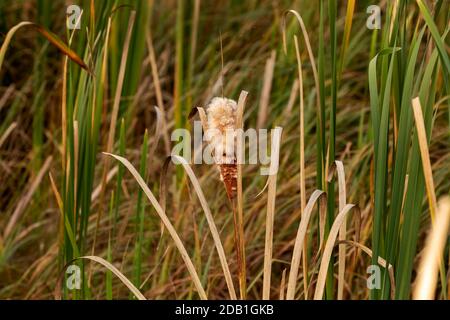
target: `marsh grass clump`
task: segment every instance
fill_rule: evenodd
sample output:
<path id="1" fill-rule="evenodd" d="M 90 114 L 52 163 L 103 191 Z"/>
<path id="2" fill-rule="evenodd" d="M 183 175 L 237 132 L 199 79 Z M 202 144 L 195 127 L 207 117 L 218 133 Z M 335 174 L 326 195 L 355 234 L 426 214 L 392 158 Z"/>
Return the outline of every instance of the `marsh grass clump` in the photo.
<path id="1" fill-rule="evenodd" d="M 0 298 L 39 299 L 229 299 L 372 299 L 449 298 L 448 196 L 450 188 L 450 61 L 448 49 L 450 2 L 444 0 L 380 1 L 381 29 L 369 29 L 366 24 L 368 1 L 307 0 L 245 1 L 76 1 L 82 12 L 80 29 L 66 29 L 65 1 L 27 0 L 11 5 L 0 5 L 0 256 Z M 276 152 L 279 164 L 275 175 L 262 176 L 258 166 L 241 164 L 238 132 L 244 128 L 283 127 L 279 148 Z M 197 105 L 205 108 L 197 108 L 212 157 L 211 165 L 196 165 L 170 152 L 172 132 L 180 128 L 190 130 L 189 113 Z M 66 286 L 68 264 L 80 268 L 81 290 L 72 290 Z M 367 268 L 371 265 L 380 272 L 379 289 L 367 287 Z M 173 159 L 179 160 L 177 166 L 169 165 Z"/>

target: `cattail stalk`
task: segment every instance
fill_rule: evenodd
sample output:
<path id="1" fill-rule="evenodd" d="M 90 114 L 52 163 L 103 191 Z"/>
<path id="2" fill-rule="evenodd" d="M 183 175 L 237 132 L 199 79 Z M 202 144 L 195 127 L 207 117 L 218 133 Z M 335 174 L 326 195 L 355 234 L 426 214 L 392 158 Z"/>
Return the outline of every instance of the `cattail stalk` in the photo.
<path id="1" fill-rule="evenodd" d="M 235 101 L 227 98 L 216 97 L 212 99 L 205 112 L 203 109 L 199 108 L 200 115 L 203 127 L 208 140 L 214 151 L 213 157 L 219 171 L 221 180 L 224 184 L 228 199 L 230 200 L 233 210 L 234 234 L 235 248 L 237 260 L 240 292 L 241 299 L 245 299 L 246 295 L 246 274 L 243 232 L 243 220 L 241 216 L 237 199 L 238 169 L 236 146 L 236 129 L 238 129 L 238 124 L 237 113 L 238 107 Z"/>

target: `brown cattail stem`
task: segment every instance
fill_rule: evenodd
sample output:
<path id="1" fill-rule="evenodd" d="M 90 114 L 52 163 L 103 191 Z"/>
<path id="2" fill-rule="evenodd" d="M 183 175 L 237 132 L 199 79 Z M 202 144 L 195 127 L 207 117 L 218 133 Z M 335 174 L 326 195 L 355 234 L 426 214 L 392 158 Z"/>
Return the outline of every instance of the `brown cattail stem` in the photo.
<path id="1" fill-rule="evenodd" d="M 237 149 L 236 155 L 238 160 L 237 163 L 237 173 L 236 177 L 237 195 L 237 201 L 234 207 L 237 208 L 239 229 L 240 236 L 239 240 L 240 248 L 240 252 L 242 257 L 241 262 L 242 264 L 241 269 L 242 271 L 240 279 L 240 285 L 241 299 L 246 299 L 247 288 L 246 283 L 246 275 L 245 242 L 244 232 L 243 205 L 242 178 L 242 161 L 241 157 L 243 153 L 242 150 Z M 241 91 L 238 102 L 237 106 L 236 115 L 236 129 L 243 129 L 243 112 L 247 95 L 248 93 L 245 91 Z M 236 148 L 243 148 L 242 143 L 241 146 Z"/>
<path id="2" fill-rule="evenodd" d="M 246 297 L 246 267 L 245 254 L 243 250 L 245 250 L 245 246 L 242 221 L 239 217 L 237 206 L 236 198 L 231 198 L 231 202 L 233 210 L 234 232 L 235 249 L 236 253 L 238 268 L 238 276 L 240 292 L 240 299 L 245 301 Z"/>

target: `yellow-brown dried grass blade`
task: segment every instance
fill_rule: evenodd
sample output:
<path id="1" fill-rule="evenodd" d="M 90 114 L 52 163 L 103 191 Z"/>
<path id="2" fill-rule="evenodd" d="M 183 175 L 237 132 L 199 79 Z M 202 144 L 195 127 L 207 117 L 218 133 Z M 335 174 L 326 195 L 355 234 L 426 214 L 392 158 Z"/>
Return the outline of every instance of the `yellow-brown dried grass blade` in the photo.
<path id="1" fill-rule="evenodd" d="M 314 80 L 316 92 L 316 99 L 317 113 L 319 117 L 319 123 L 322 123 L 320 108 L 320 89 L 317 70 L 315 60 L 310 41 L 309 36 L 302 18 L 298 12 L 294 10 L 289 10 L 284 13 L 282 23 L 282 30 L 283 48 L 286 55 L 287 53 L 286 30 L 286 22 L 288 14 L 293 14 L 296 18 L 299 24 L 304 38 L 308 53 L 313 73 Z"/>
<path id="2" fill-rule="evenodd" d="M 149 55 L 152 77 L 154 85 L 157 104 L 160 109 L 163 129 L 163 133 L 165 150 L 166 154 L 170 154 L 170 143 L 167 126 L 167 121 L 161 87 L 159 75 L 153 43 L 152 36 L 150 30 L 147 34 L 146 39 Z"/>
<path id="3" fill-rule="evenodd" d="M 66 57 L 64 58 L 63 71 L 62 87 L 61 104 L 61 113 L 62 135 L 62 158 L 61 156 L 62 164 L 62 171 L 65 172 L 66 170 L 67 162 L 66 164 L 67 158 L 67 102 L 67 78 L 68 58 Z"/>
<path id="4" fill-rule="evenodd" d="M 355 223 L 358 225 L 354 227 L 359 231 L 360 216 L 360 212 L 359 208 L 352 204 L 346 204 L 343 209 L 337 216 L 332 226 L 328 236 L 327 242 L 326 242 L 319 270 L 314 297 L 314 300 L 322 300 L 328 268 L 331 258 L 336 239 L 343 221 L 347 218 L 347 215 L 353 208 L 355 217 Z"/>
<path id="5" fill-rule="evenodd" d="M 204 108 L 200 107 L 193 107 L 190 112 L 188 116 L 188 120 L 190 120 L 198 113 L 200 118 L 201 124 L 204 131 L 206 131 L 208 127 L 207 122 L 207 117 Z"/>
<path id="6" fill-rule="evenodd" d="M 433 178 L 429 154 L 427 138 L 424 122 L 421 104 L 418 96 L 412 100 L 412 105 L 417 131 L 418 140 L 421 154 L 422 166 L 424 173 L 427 195 L 432 223 L 434 223 L 434 219 L 437 205 Z"/>
<path id="7" fill-rule="evenodd" d="M 175 160 L 181 164 L 189 177 L 205 214 L 213 239 L 220 261 L 231 299 L 236 300 L 237 298 L 231 274 L 223 247 L 220 238 L 220 236 L 210 209 L 199 182 L 192 169 L 183 157 L 172 155 L 165 160 L 161 174 L 161 181 L 163 185 L 161 189 L 163 193 L 165 189 L 165 179 L 168 167 L 171 161 Z M 160 193 L 160 204 L 164 209 L 165 205 L 165 197 Z"/>
<path id="8" fill-rule="evenodd" d="M 263 279 L 263 287 L 262 300 L 270 300 L 271 269 L 272 262 L 273 240 L 273 232 L 274 216 L 275 206 L 276 190 L 277 174 L 269 176 L 269 180 L 267 202 L 266 224 L 265 227 L 265 247 L 264 256 Z"/>
<path id="9" fill-rule="evenodd" d="M 17 126 L 17 122 L 13 122 L 5 131 L 3 135 L 1 136 L 0 141 L 0 147 L 1 147 L 11 133 Z"/>
<path id="10" fill-rule="evenodd" d="M 63 269 L 58 279 L 54 293 L 55 300 L 61 300 L 61 289 L 62 281 L 64 278 L 65 270 L 74 262 L 81 259 L 91 260 L 96 262 L 104 266 L 121 280 L 127 287 L 136 297 L 137 299 L 142 300 L 147 300 L 139 290 L 133 285 L 131 281 L 127 278 L 113 265 L 109 262 L 100 257 L 96 256 L 81 256 L 69 262 Z"/>
<path id="11" fill-rule="evenodd" d="M 265 232 L 265 249 L 264 256 L 263 279 L 263 295 L 262 293 L 263 300 L 269 300 L 270 298 L 272 256 L 273 250 L 273 231 L 275 211 L 276 190 L 277 184 L 277 175 L 279 163 L 279 159 L 281 140 L 281 133 L 272 136 L 272 140 L 270 172 L 274 174 L 269 174 L 268 185 L 267 208 Z M 275 129 L 281 129 L 279 126 Z M 274 132 L 280 132 L 279 130 Z"/>
<path id="12" fill-rule="evenodd" d="M 35 192 L 39 186 L 45 174 L 48 170 L 51 164 L 52 160 L 52 156 L 48 156 L 43 165 L 34 179 L 31 183 L 29 188 L 27 191 L 19 201 L 5 228 L 3 235 L 3 241 L 7 242 L 6 241 L 8 237 L 11 233 L 14 227 L 21 216 L 30 202 Z"/>
<path id="13" fill-rule="evenodd" d="M 418 300 L 431 300 L 435 298 L 436 284 L 438 276 L 439 266 L 442 261 L 442 256 L 445 249 L 445 245 L 447 240 L 450 223 L 450 198 L 448 196 L 440 200 L 435 222 L 427 238 L 425 248 L 419 265 L 416 282 L 413 294 L 413 299 Z"/>
<path id="14" fill-rule="evenodd" d="M 295 296 L 295 292 L 297 281 L 298 271 L 301 257 L 302 253 L 303 245 L 306 235 L 308 226 L 313 210 L 315 204 L 319 199 L 319 211 L 326 211 L 326 193 L 320 190 L 315 190 L 309 199 L 302 216 L 298 229 L 293 251 L 288 281 L 286 299 L 289 300 L 293 300 Z"/>
<path id="15" fill-rule="evenodd" d="M 271 55 L 266 61 L 264 76 L 263 81 L 263 85 L 260 99 L 258 115 L 257 124 L 257 129 L 262 129 L 265 125 L 267 121 L 268 110 L 273 77 L 276 58 L 276 51 L 272 49 Z"/>
<path id="16" fill-rule="evenodd" d="M 14 92 L 15 94 L 15 86 L 14 84 L 10 84 L 6 89 L 0 99 L 0 110 L 2 110 L 6 103 L 9 100 L 10 96 L 11 98 Z"/>
<path id="17" fill-rule="evenodd" d="M 390 295 L 391 299 L 395 299 L 395 282 L 394 269 L 392 265 L 391 264 L 387 265 L 387 261 L 381 257 L 378 257 L 378 264 L 388 270 L 388 272 L 390 283 Z M 371 258 L 373 254 L 371 249 L 358 242 L 353 241 L 349 240 L 339 240 L 336 245 L 346 244 L 349 245 L 353 246 L 358 249 L 360 249 L 364 252 Z"/>
<path id="18" fill-rule="evenodd" d="M 26 26 L 30 27 L 39 32 L 43 36 L 61 52 L 67 56 L 81 67 L 89 72 L 89 70 L 87 66 L 81 58 L 53 33 L 39 25 L 32 22 L 25 21 L 19 23 L 9 30 L 2 45 L 0 49 L 0 71 L 5 57 L 5 55 L 8 47 L 15 32 L 19 29 Z"/>
<path id="19" fill-rule="evenodd" d="M 342 71 L 344 63 L 346 53 L 349 43 L 352 25 L 355 6 L 355 0 L 348 0 L 347 4 L 347 8 L 345 22 L 344 27 L 343 42 L 341 48 L 340 56 L 340 60 L 338 74 L 338 82 L 339 82 L 342 75 Z"/>
<path id="20" fill-rule="evenodd" d="M 396 17 L 400 2 L 398 1 L 393 1 L 391 14 L 391 17 Z M 398 19 L 391 19 L 391 23 L 389 27 L 389 41 L 391 41 L 393 35 L 394 25 L 397 23 Z"/>
<path id="21" fill-rule="evenodd" d="M 58 207 L 62 216 L 63 213 L 63 204 L 62 199 L 54 181 L 52 174 L 49 171 L 49 178 L 51 183 L 51 187 L 56 199 Z"/>
<path id="22" fill-rule="evenodd" d="M 128 169 L 140 186 L 163 222 L 165 227 L 168 231 L 174 241 L 175 244 L 180 253 L 182 258 L 185 263 L 189 273 L 201 299 L 206 301 L 207 296 L 201 284 L 199 277 L 191 260 L 181 240 L 172 224 L 166 214 L 143 179 L 137 171 L 130 162 L 126 159 L 122 157 L 109 153 L 104 153 L 105 155 L 113 157 L 119 161 Z"/>
<path id="23" fill-rule="evenodd" d="M 64 214 L 63 207 L 63 202 L 52 175 L 49 171 L 49 176 L 51 184 L 51 187 L 56 199 L 60 212 L 59 238 L 58 240 L 61 244 L 64 240 L 64 231 L 66 231 L 71 245 L 73 249 L 76 256 L 79 256 L 79 250 L 72 231 L 72 228 L 69 222 Z M 64 225 L 66 228 L 66 230 L 64 230 Z"/>
<path id="24" fill-rule="evenodd" d="M 237 214 L 239 242 L 240 251 L 241 259 L 239 283 L 240 285 L 240 295 L 241 299 L 246 299 L 246 269 L 245 246 L 244 230 L 243 207 L 243 200 L 242 177 L 242 169 L 243 157 L 244 153 L 243 151 L 244 145 L 239 146 L 238 142 L 237 155 L 237 205 Z M 243 129 L 243 117 L 245 104 L 248 93 L 247 91 L 241 91 L 238 101 L 236 115 L 236 130 Z"/>
<path id="25" fill-rule="evenodd" d="M 290 115 L 293 109 L 295 102 L 297 98 L 299 87 L 299 83 L 298 79 L 296 79 L 293 84 L 291 90 L 289 98 L 286 109 L 286 114 Z"/>
<path id="26" fill-rule="evenodd" d="M 284 300 L 285 298 L 286 275 L 286 269 L 287 268 L 283 269 L 281 280 L 280 286 L 279 299 L 280 300 Z"/>
<path id="27" fill-rule="evenodd" d="M 184 89 L 187 94 L 187 104 L 192 105 L 194 91 L 193 88 L 193 81 L 195 70 L 195 63 L 197 56 L 196 54 L 197 50 L 197 44 L 200 14 L 201 0 L 194 0 L 192 6 L 192 18 L 190 26 L 190 31 L 189 53 L 187 61 L 186 84 L 185 89 Z M 223 58 L 222 45 L 221 32 L 219 31 L 220 42 L 221 48 L 222 76 L 223 74 Z M 222 89 L 223 91 L 223 84 Z"/>
<path id="28" fill-rule="evenodd" d="M 90 0 L 90 10 L 89 8 L 90 13 L 90 17 L 89 21 L 90 25 L 91 43 L 95 43 L 93 39 L 96 33 L 95 26 L 95 15 L 96 17 L 95 10 L 95 2 L 94 0 Z"/>
<path id="29" fill-rule="evenodd" d="M 79 132 L 78 121 L 74 120 L 76 121 L 73 121 L 73 125 L 74 147 L 74 161 L 73 165 L 74 173 L 74 198 L 77 199 L 78 183 L 78 172 L 79 164 L 78 166 L 79 154 Z M 75 216 L 75 211 L 74 214 Z"/>
<path id="30" fill-rule="evenodd" d="M 408 189 L 409 175 L 410 174 L 406 174 L 405 176 L 404 187 L 404 192 L 402 200 L 401 213 L 403 213 L 404 206 L 407 193 Z"/>
<path id="31" fill-rule="evenodd" d="M 332 180 L 335 172 L 337 173 L 338 181 L 339 205 L 339 212 L 341 212 L 346 204 L 346 190 L 345 173 L 343 163 L 337 159 L 330 170 L 328 178 L 328 183 Z M 342 301 L 344 286 L 345 266 L 346 248 L 344 244 L 343 246 L 339 246 L 339 253 L 338 284 L 338 288 L 337 299 Z M 346 234 L 347 230 L 346 225 L 346 219 L 344 219 L 340 228 L 339 233 L 339 240 L 341 241 L 346 239 Z M 355 231 L 359 233 L 359 229 Z"/>
<path id="32" fill-rule="evenodd" d="M 294 36 L 295 50 L 298 69 L 299 94 L 300 100 L 299 98 L 300 120 L 299 118 L 300 126 L 300 188 L 301 218 L 306 205 L 306 203 L 305 171 L 304 142 L 304 104 L 303 83 L 302 66 L 297 36 Z M 308 277 L 307 279 L 308 272 L 307 265 L 308 267 L 307 256 L 307 239 L 305 239 L 303 246 L 302 265 L 304 281 L 304 296 L 306 301 L 308 298 Z"/>
<path id="33" fill-rule="evenodd" d="M 59 225 L 59 229 L 58 234 L 59 232 L 58 240 L 59 244 L 62 244 L 64 239 L 64 219 L 63 202 L 59 192 L 58 191 L 56 184 L 50 171 L 49 174 L 49 178 L 51 183 L 51 187 L 55 197 L 60 213 Z"/>
<path id="34" fill-rule="evenodd" d="M 154 157 L 159 140 L 161 136 L 161 133 L 164 132 L 164 121 L 163 117 L 164 117 L 163 113 L 159 107 L 155 106 L 154 106 L 156 114 L 156 121 L 155 132 L 153 136 L 154 140 L 151 147 L 150 152 L 151 157 Z M 151 162 L 154 158 L 150 158 Z"/>

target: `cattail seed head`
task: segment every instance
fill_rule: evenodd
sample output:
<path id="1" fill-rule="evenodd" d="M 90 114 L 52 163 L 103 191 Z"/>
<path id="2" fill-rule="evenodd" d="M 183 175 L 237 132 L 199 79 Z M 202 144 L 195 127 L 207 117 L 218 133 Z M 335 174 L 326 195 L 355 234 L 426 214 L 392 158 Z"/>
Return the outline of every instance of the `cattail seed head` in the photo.
<path id="1" fill-rule="evenodd" d="M 224 183 L 226 188 L 227 194 L 231 201 L 235 196 L 236 190 L 237 170 L 235 146 L 236 134 L 236 113 L 237 105 L 234 100 L 220 97 L 214 97 L 206 109 L 207 117 L 207 125 L 209 132 L 209 143 L 213 146 L 214 152 L 214 158 L 219 170 L 221 179 Z"/>
<path id="2" fill-rule="evenodd" d="M 208 123 L 208 127 L 212 129 L 218 129 L 223 135 L 227 129 L 235 130 L 237 104 L 234 100 L 220 97 L 214 97 L 210 103 L 207 108 Z"/>

